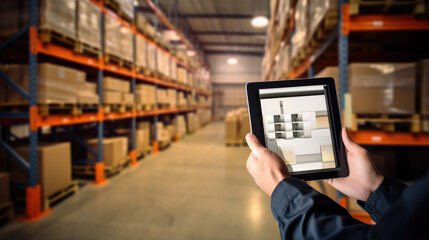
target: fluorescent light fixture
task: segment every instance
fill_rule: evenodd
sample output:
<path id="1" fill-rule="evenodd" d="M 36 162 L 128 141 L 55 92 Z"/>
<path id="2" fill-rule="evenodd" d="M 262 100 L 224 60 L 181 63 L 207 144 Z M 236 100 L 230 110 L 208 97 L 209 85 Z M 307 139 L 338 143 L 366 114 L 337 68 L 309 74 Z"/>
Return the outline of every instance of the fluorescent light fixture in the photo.
<path id="1" fill-rule="evenodd" d="M 258 15 L 260 16 L 255 16 L 251 21 L 251 25 L 255 28 L 265 28 L 268 24 L 268 18 L 262 15 Z"/>
<path id="2" fill-rule="evenodd" d="M 234 65 L 238 64 L 238 59 L 234 57 L 230 57 L 227 59 L 227 63 L 230 65 Z"/>

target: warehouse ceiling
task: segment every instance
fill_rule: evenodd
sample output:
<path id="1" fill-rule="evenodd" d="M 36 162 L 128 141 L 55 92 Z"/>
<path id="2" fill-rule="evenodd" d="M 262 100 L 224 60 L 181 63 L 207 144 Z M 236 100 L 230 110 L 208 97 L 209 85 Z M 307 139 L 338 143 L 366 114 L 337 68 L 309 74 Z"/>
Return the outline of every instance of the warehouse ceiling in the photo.
<path id="1" fill-rule="evenodd" d="M 177 7 L 179 23 L 179 27 L 191 41 L 195 47 L 205 54 L 242 54 L 263 56 L 266 34 L 266 29 L 255 29 L 250 24 L 251 19 L 257 15 L 264 15 L 269 17 L 269 1 L 263 0 L 176 0 L 159 0 L 159 6 L 166 16 L 171 16 L 170 22 L 174 23 L 174 11 Z M 148 14 L 152 14 L 150 9 L 145 8 L 145 4 L 139 9 Z M 156 4 L 156 0 L 151 1 Z"/>

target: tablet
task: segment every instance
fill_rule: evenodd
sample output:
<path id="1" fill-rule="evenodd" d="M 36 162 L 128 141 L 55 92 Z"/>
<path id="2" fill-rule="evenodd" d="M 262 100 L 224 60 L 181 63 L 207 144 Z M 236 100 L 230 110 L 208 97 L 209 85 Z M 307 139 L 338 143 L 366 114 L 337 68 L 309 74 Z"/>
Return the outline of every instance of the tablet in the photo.
<path id="1" fill-rule="evenodd" d="M 314 180 L 345 177 L 349 174 L 345 149 L 341 137 L 341 125 L 334 78 L 313 78 L 311 79 L 287 80 L 263 82 L 252 82 L 246 84 L 246 90 L 251 127 L 252 131 L 264 146 L 282 158 L 285 162 L 291 175 L 306 180 Z"/>

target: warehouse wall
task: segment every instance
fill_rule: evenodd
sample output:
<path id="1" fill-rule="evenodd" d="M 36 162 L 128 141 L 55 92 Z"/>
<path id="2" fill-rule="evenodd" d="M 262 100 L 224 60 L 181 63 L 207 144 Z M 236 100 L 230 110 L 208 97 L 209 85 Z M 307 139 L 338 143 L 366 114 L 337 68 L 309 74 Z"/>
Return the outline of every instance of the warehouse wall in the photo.
<path id="1" fill-rule="evenodd" d="M 237 55 L 233 56 L 238 59 L 238 64 L 232 65 L 227 64 L 227 59 L 232 55 L 211 55 L 207 58 L 211 67 L 211 80 L 213 84 L 213 99 L 215 111 L 214 112 L 216 119 L 223 119 L 227 112 L 234 109 L 247 106 L 244 87 L 247 82 L 261 81 L 261 65 L 262 57 L 255 56 Z"/>

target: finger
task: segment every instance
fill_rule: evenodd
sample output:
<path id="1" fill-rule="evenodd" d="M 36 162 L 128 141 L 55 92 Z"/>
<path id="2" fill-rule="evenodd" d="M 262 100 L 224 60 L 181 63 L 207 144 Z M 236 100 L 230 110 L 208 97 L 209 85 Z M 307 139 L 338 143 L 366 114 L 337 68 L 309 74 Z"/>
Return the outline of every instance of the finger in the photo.
<path id="1" fill-rule="evenodd" d="M 348 151 L 352 150 L 359 146 L 351 139 L 346 128 L 347 127 L 343 127 L 342 132 L 342 136 L 343 142 L 345 146 Z"/>
<path id="2" fill-rule="evenodd" d="M 254 134 L 250 133 L 249 132 L 246 136 L 246 141 L 249 147 L 256 156 L 256 158 L 259 154 L 264 148 L 260 142 L 259 141 Z"/>

